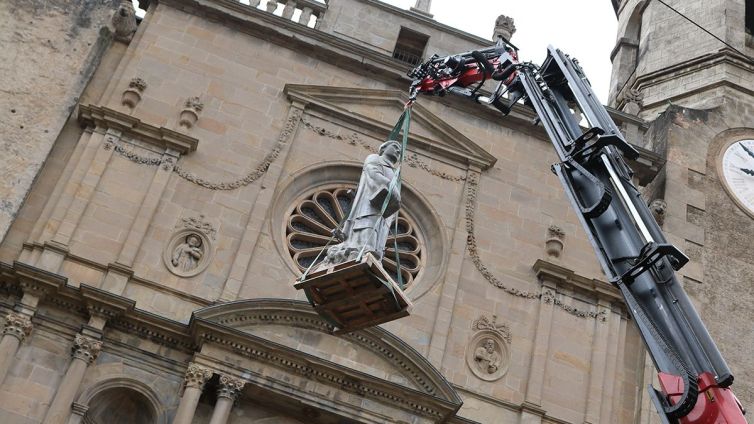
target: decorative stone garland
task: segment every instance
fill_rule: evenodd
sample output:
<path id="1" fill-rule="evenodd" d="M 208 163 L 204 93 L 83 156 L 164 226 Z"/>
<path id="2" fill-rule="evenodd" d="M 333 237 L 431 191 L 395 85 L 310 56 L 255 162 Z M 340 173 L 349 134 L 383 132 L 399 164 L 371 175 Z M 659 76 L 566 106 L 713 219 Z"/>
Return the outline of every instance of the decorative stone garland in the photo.
<path id="1" fill-rule="evenodd" d="M 474 173 L 470 173 L 467 179 L 467 188 L 465 208 L 465 217 L 467 236 L 467 249 L 472 260 L 476 268 L 489 283 L 511 295 L 527 299 L 540 299 L 543 295 L 539 293 L 524 291 L 514 288 L 508 287 L 501 281 L 491 273 L 480 258 L 475 237 L 475 227 L 474 223 L 479 180 L 478 174 Z M 546 291 L 543 300 L 546 303 L 551 303 L 568 313 L 577 317 L 584 318 L 594 318 L 604 322 L 606 319 L 606 315 L 605 311 L 594 312 L 590 311 L 584 311 L 564 303 L 555 297 L 552 292 Z"/>
<path id="2" fill-rule="evenodd" d="M 245 176 L 230 182 L 212 182 L 201 178 L 184 169 L 180 165 L 176 164 L 173 170 L 179 176 L 197 185 L 214 190 L 233 190 L 252 183 L 264 175 L 269 167 L 277 158 L 283 146 L 299 121 L 308 129 L 321 136 L 359 146 L 370 151 L 374 151 L 373 147 L 354 133 L 344 136 L 333 132 L 323 127 L 317 126 L 302 118 L 302 111 L 294 111 L 289 118 L 273 149 L 255 169 Z M 446 180 L 456 182 L 464 181 L 468 179 L 467 184 L 465 208 L 465 216 L 467 236 L 467 248 L 472 261 L 477 269 L 489 283 L 511 295 L 527 299 L 541 299 L 542 293 L 530 292 L 508 287 L 493 274 L 482 261 L 478 251 L 475 236 L 474 220 L 479 181 L 476 172 L 467 176 L 454 176 L 434 169 L 420 159 L 418 155 L 412 153 L 406 158 L 406 162 L 409 166 L 421 169 L 433 175 Z M 116 153 L 136 163 L 154 166 L 162 165 L 162 158 L 154 158 L 143 156 L 126 149 L 121 145 L 106 141 L 105 149 L 113 148 Z M 550 293 L 544 300 L 547 303 L 552 303 L 572 315 L 583 318 L 593 318 L 606 321 L 605 311 L 596 312 L 586 311 L 564 304 Z"/>
<path id="3" fill-rule="evenodd" d="M 301 118 L 301 111 L 296 110 L 292 113 L 272 150 L 267 154 L 262 162 L 252 171 L 246 175 L 230 182 L 214 182 L 206 180 L 185 169 L 178 164 L 174 166 L 173 171 L 182 178 L 197 185 L 214 190 L 233 190 L 253 183 L 265 174 L 271 164 L 276 160 L 288 138 L 295 128 L 296 124 Z M 163 163 L 163 159 L 139 154 L 127 149 L 122 145 L 108 140 L 103 147 L 107 150 L 112 149 L 121 156 L 135 163 L 152 166 L 158 166 Z"/>

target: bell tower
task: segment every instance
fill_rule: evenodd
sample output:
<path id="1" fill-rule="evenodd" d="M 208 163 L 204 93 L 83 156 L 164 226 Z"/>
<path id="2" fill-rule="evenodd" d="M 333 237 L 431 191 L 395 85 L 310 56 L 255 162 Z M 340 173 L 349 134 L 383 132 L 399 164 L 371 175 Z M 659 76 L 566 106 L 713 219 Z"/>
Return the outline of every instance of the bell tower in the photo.
<path id="1" fill-rule="evenodd" d="M 698 108 L 718 107 L 726 98 L 749 98 L 754 90 L 754 43 L 754 0 L 715 0 L 697 1 L 675 0 L 612 0 L 619 21 L 616 43 L 611 55 L 613 65 L 609 101 L 610 106 L 622 109 L 640 94 L 641 100 L 641 117 L 652 117 L 667 107 L 668 103 Z"/>

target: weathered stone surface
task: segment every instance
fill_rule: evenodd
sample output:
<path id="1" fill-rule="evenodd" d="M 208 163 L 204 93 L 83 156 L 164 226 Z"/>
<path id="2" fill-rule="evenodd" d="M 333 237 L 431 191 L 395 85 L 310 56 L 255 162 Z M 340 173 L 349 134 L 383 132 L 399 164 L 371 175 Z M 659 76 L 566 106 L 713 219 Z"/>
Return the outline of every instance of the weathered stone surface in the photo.
<path id="1" fill-rule="evenodd" d="M 63 126 L 110 41 L 109 31 L 106 27 L 119 1 L 73 0 L 49 2 L 42 0 L 11 0 L 0 3 L 0 43 L 4 46 L 0 53 L 0 72 L 3 76 L 0 82 L 0 149 L 3 153 L 0 163 L 0 240 L 3 239 Z"/>

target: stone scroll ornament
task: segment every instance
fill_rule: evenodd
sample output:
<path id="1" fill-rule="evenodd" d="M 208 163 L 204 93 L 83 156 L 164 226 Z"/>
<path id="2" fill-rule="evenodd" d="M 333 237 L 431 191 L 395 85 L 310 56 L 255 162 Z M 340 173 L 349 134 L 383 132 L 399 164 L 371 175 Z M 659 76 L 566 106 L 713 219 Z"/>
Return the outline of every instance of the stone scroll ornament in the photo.
<path id="1" fill-rule="evenodd" d="M 396 175 L 396 167 L 400 159 L 401 145 L 398 141 L 391 140 L 381 144 L 378 154 L 371 154 L 365 160 L 359 183 L 350 213 L 341 225 L 334 231 L 334 235 L 340 243 L 330 246 L 323 261 L 314 270 L 324 269 L 359 258 L 368 253 L 372 254 L 378 261 L 382 260 L 390 227 L 394 223 L 400 208 L 400 185 L 394 183 Z"/>

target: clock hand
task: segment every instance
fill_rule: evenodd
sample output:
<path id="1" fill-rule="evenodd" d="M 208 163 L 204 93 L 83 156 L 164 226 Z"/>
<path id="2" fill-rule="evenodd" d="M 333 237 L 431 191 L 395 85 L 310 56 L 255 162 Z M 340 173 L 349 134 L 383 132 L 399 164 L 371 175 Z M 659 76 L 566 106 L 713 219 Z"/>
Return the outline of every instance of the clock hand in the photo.
<path id="1" fill-rule="evenodd" d="M 741 171 L 749 175 L 754 176 L 754 170 L 744 168 L 740 168 Z"/>
<path id="2" fill-rule="evenodd" d="M 739 141 L 738 143 L 742 148 L 750 157 L 754 158 L 754 152 L 748 148 L 741 142 Z"/>

